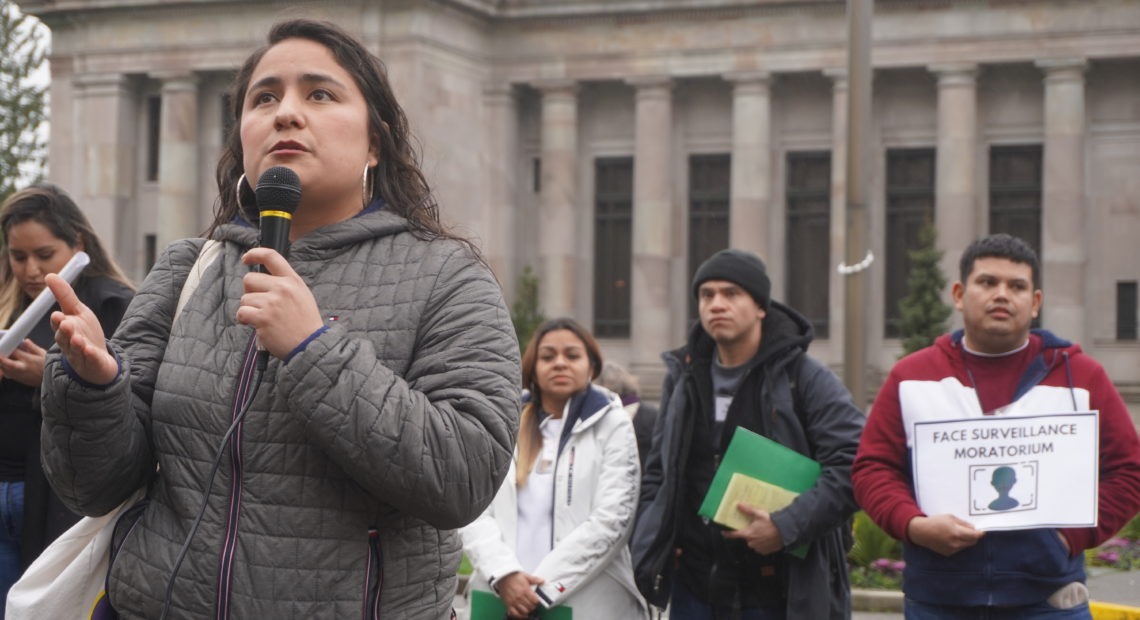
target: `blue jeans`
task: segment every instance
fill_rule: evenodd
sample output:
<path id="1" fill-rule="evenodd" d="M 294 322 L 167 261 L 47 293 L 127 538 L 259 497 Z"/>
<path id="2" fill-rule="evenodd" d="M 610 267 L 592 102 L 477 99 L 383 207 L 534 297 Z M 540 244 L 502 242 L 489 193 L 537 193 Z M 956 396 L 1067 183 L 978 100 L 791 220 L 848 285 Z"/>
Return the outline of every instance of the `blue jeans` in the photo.
<path id="1" fill-rule="evenodd" d="M 700 600 L 679 580 L 673 584 L 669 610 L 669 620 L 785 620 L 785 608 L 751 608 L 735 611 L 728 607 L 715 607 Z"/>
<path id="2" fill-rule="evenodd" d="M 1070 609 L 1058 609 L 1045 602 L 1019 607 L 971 607 L 947 606 L 921 603 L 908 598 L 905 601 L 905 620 L 1071 620 L 1088 620 L 1092 617 L 1087 603 L 1082 603 Z"/>
<path id="3" fill-rule="evenodd" d="M 22 574 L 22 564 L 21 549 L 24 515 L 24 482 L 0 482 L 0 593 L 5 601 L 9 589 Z M 0 605 L 0 620 L 2 620 L 5 611 Z"/>

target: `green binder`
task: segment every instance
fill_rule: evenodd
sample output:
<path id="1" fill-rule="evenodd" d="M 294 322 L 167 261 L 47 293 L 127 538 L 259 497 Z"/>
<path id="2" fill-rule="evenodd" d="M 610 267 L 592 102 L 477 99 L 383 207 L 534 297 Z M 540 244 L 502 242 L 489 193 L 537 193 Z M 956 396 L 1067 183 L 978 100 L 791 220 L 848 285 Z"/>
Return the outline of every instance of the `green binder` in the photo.
<path id="1" fill-rule="evenodd" d="M 480 590 L 473 590 L 470 597 L 471 613 L 470 620 L 504 620 L 507 616 L 506 606 L 500 598 L 492 593 Z M 548 609 L 539 606 L 538 611 L 538 618 L 545 620 L 572 620 L 572 611 L 570 607 L 564 606 L 558 606 Z"/>
<path id="2" fill-rule="evenodd" d="M 733 474 L 741 474 L 795 493 L 803 493 L 814 486 L 823 469 L 818 462 L 772 440 L 741 427 L 737 427 L 732 439 L 715 474 L 708 491 L 698 511 L 701 516 L 712 520 L 717 514 Z M 787 551 L 801 558 L 806 557 L 807 547 L 804 545 Z"/>

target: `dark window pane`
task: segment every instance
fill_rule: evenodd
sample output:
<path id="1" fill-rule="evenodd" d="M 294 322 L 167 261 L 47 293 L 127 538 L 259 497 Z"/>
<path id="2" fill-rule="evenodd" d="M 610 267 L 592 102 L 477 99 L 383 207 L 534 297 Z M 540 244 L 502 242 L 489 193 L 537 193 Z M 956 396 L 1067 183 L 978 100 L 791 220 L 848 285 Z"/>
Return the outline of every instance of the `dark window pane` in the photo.
<path id="1" fill-rule="evenodd" d="M 899 337 L 898 321 L 902 318 L 899 303 L 909 292 L 908 279 L 911 266 L 909 251 L 918 248 L 921 227 L 934 220 L 936 162 L 934 149 L 924 148 L 920 149 L 892 149 L 887 151 L 886 206 L 885 308 L 884 333 L 889 338 Z"/>
<path id="2" fill-rule="evenodd" d="M 728 247 L 729 240 L 730 154 L 715 154 L 710 155 L 692 155 L 689 159 L 689 283 L 701 263 L 718 251 Z M 691 320 L 698 318 L 696 302 L 692 295 L 688 294 Z"/>
<path id="3" fill-rule="evenodd" d="M 630 334 L 630 289 L 632 225 L 633 175 L 633 159 L 629 157 L 600 158 L 595 161 L 594 321 L 594 335 L 604 338 L 627 338 Z"/>
<path id="4" fill-rule="evenodd" d="M 1043 173 L 1042 145 L 1009 145 L 990 147 L 989 200 L 990 204 L 989 227 L 990 234 L 1005 233 L 1023 239 L 1037 252 L 1039 261 L 1043 259 L 1041 241 L 1042 217 L 1041 212 Z M 1041 326 L 1043 310 L 1032 322 L 1032 327 L 1036 328 Z"/>
<path id="5" fill-rule="evenodd" d="M 157 255 L 157 236 L 154 234 L 148 234 L 144 236 L 144 268 L 147 273 L 152 269 L 156 261 Z"/>
<path id="6" fill-rule="evenodd" d="M 162 99 L 158 96 L 151 96 L 146 99 L 147 117 L 147 124 L 146 181 L 157 181 L 159 177 L 159 168 L 161 129 L 161 109 Z"/>
<path id="7" fill-rule="evenodd" d="M 1116 340 L 1138 340 L 1138 334 L 1138 293 L 1136 281 L 1122 281 L 1117 283 L 1117 319 Z"/>
<path id="8" fill-rule="evenodd" d="M 994 146 L 990 148 L 990 200 L 989 227 L 990 233 L 1006 233 L 1022 238 L 1041 256 L 1042 151 L 1041 145 L 1016 145 L 1012 146 Z"/>
<path id="9" fill-rule="evenodd" d="M 787 303 L 800 312 L 811 322 L 818 338 L 829 337 L 830 217 L 831 155 L 829 151 L 787 153 L 786 222 L 787 259 L 786 264 Z"/>

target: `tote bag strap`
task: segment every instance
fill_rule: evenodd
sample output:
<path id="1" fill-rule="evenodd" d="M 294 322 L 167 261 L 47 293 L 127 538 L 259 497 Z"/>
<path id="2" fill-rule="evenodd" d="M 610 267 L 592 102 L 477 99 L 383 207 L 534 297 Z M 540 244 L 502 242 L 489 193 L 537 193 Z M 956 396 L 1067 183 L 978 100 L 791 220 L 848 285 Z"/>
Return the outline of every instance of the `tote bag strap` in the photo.
<path id="1" fill-rule="evenodd" d="M 190 269 L 180 294 L 173 317 L 172 322 L 176 321 L 187 303 L 200 284 L 202 275 L 217 258 L 220 254 L 223 246 L 222 242 L 212 239 L 207 239 L 201 248 L 198 257 Z"/>

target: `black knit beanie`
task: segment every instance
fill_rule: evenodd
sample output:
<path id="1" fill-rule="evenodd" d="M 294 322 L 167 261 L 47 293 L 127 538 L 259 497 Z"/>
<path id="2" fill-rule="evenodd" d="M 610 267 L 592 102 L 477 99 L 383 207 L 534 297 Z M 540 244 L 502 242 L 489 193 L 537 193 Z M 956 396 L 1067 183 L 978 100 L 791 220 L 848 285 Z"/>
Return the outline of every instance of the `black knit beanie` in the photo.
<path id="1" fill-rule="evenodd" d="M 711 280 L 725 280 L 738 285 L 750 294 L 759 306 L 766 310 L 769 304 L 771 284 L 763 261 L 756 255 L 750 252 L 730 248 L 718 252 L 701 264 L 693 278 L 692 291 L 694 298 L 698 296 L 699 288 L 702 283 Z"/>

